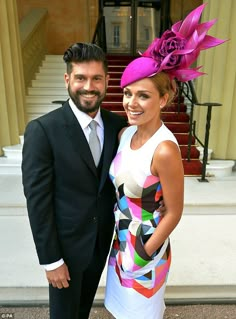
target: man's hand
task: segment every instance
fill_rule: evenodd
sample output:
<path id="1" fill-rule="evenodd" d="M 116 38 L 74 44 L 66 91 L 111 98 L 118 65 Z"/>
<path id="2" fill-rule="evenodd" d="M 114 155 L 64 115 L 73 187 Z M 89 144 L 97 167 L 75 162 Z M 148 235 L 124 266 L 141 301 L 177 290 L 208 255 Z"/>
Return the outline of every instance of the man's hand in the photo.
<path id="1" fill-rule="evenodd" d="M 69 285 L 68 281 L 70 281 L 70 277 L 69 273 L 68 268 L 64 262 L 64 264 L 54 270 L 46 271 L 46 276 L 49 283 L 50 285 L 51 283 L 54 288 L 58 288 L 60 289 L 69 287 Z"/>

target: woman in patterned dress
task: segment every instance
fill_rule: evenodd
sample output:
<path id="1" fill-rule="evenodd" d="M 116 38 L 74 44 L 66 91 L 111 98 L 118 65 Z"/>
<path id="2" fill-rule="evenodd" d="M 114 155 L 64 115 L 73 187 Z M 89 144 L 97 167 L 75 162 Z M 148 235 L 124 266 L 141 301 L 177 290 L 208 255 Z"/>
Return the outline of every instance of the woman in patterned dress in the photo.
<path id="1" fill-rule="evenodd" d="M 123 105 L 127 115 L 130 126 L 123 131 L 121 135 L 119 149 L 110 169 L 110 175 L 116 189 L 117 197 L 117 205 L 114 210 L 116 225 L 116 234 L 109 260 L 105 304 L 106 308 L 118 319 L 142 319 L 146 318 L 153 319 L 163 318 L 165 308 L 164 299 L 165 286 L 171 259 L 171 253 L 169 236 L 180 220 L 183 208 L 184 176 L 181 155 L 176 139 L 161 120 L 161 111 L 174 96 L 174 85 L 167 73 L 161 72 L 149 78 L 146 77 L 124 86 Z M 166 210 L 164 215 L 160 214 L 160 205 L 164 197 Z"/>
<path id="2" fill-rule="evenodd" d="M 163 319 L 165 307 L 164 298 L 165 288 L 171 260 L 171 252 L 169 236 L 178 224 L 182 215 L 184 191 L 184 176 L 181 156 L 177 141 L 174 136 L 161 121 L 161 111 L 173 98 L 175 91 L 174 78 L 183 82 L 191 80 L 203 74 L 191 66 L 201 51 L 221 44 L 225 41 L 207 35 L 207 32 L 217 20 L 199 23 L 202 12 L 206 3 L 191 11 L 185 19 L 174 24 L 171 29 L 164 32 L 161 37 L 154 40 L 143 54 L 128 65 L 122 74 L 121 85 L 124 91 L 123 106 L 126 112 L 130 126 L 120 133 L 120 144 L 117 154 L 110 167 L 110 176 L 116 189 L 117 203 L 114 210 L 116 234 L 109 259 L 105 299 L 105 306 L 113 315 L 117 319 Z M 160 210 L 162 199 L 165 203 L 165 213 L 161 215 Z"/>

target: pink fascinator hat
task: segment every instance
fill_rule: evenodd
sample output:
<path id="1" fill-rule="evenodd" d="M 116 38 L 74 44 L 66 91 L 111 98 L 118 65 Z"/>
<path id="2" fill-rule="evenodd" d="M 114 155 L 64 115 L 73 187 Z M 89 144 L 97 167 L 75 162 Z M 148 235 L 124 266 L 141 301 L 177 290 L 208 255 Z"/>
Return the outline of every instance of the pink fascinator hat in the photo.
<path id="1" fill-rule="evenodd" d="M 124 71 L 121 78 L 121 86 L 122 88 L 134 82 L 144 78 L 152 76 L 163 71 L 169 74 L 172 79 L 176 78 L 178 81 L 185 82 L 193 79 L 204 74 L 204 73 L 197 71 L 202 67 L 193 68 L 189 68 L 198 57 L 201 50 L 205 50 L 223 43 L 226 41 L 207 35 L 207 31 L 215 24 L 216 19 L 199 24 L 199 22 L 202 12 L 206 5 L 205 3 L 191 12 L 185 19 L 174 24 L 171 29 L 164 32 L 160 38 L 155 38 L 144 53 L 139 57 L 131 62 Z"/>

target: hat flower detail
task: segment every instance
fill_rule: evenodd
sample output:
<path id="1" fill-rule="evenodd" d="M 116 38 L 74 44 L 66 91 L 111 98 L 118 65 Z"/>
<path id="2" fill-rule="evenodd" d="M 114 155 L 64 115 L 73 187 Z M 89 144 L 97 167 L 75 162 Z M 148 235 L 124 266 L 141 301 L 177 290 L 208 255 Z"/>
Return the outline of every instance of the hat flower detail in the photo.
<path id="1" fill-rule="evenodd" d="M 160 38 L 154 39 L 145 52 L 140 56 L 145 57 L 149 57 L 156 60 L 157 72 L 165 71 L 173 78 L 175 78 L 180 81 L 188 81 L 205 74 L 197 70 L 202 67 L 193 68 L 189 68 L 192 63 L 196 60 L 199 55 L 201 50 L 204 50 L 221 44 L 226 41 L 208 35 L 205 33 L 215 24 L 216 19 L 203 23 L 199 23 L 202 12 L 206 5 L 205 3 L 191 12 L 185 19 L 174 24 L 171 29 L 164 32 Z"/>
<path id="2" fill-rule="evenodd" d="M 161 38 L 162 39 L 155 39 L 148 48 L 142 55 L 143 56 L 151 57 L 155 60 L 157 61 L 157 64 L 160 69 L 162 69 L 164 65 L 167 69 L 176 66 L 180 63 L 180 58 L 181 57 L 176 54 L 172 54 L 177 50 L 183 50 L 187 41 L 184 38 L 177 35 L 172 31 L 167 30 L 163 34 Z M 165 60 L 164 62 L 162 61 Z"/>

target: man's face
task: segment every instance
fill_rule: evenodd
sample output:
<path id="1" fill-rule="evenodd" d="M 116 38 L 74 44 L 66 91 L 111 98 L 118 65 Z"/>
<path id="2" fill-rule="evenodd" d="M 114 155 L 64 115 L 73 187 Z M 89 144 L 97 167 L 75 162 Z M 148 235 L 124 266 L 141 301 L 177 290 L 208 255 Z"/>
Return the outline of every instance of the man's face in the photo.
<path id="1" fill-rule="evenodd" d="M 73 63 L 73 68 L 71 74 L 65 74 L 65 79 L 66 87 L 68 90 L 69 95 L 79 110 L 86 113 L 96 113 L 100 106 L 106 94 L 109 76 L 105 74 L 102 62 L 94 61 L 89 61 L 91 62 Z"/>

